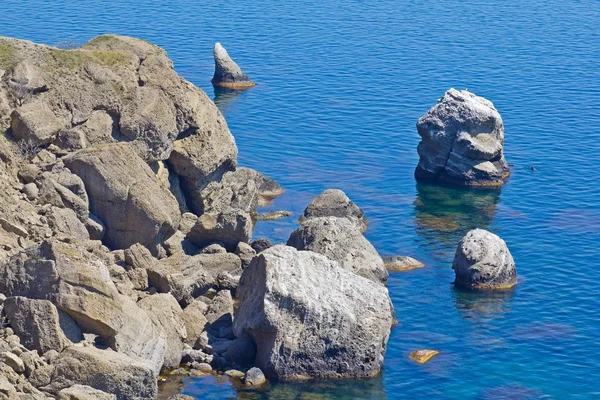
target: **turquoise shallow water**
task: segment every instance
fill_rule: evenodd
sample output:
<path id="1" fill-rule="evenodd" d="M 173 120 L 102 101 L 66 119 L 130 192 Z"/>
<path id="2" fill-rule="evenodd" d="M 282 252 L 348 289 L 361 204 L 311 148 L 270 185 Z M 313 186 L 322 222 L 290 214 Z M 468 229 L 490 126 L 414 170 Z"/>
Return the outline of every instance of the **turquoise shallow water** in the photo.
<path id="1" fill-rule="evenodd" d="M 327 187 L 341 188 L 364 209 L 372 223 L 366 235 L 383 255 L 406 254 L 426 262 L 426 268 L 390 276 L 389 287 L 400 322 L 390 338 L 383 375 L 371 380 L 272 386 L 262 393 L 239 393 L 228 383 L 211 377 L 186 381 L 185 392 L 200 399 L 241 398 L 303 399 L 324 398 L 408 399 L 421 398 L 470 399 L 592 399 L 600 397 L 600 287 L 600 192 L 597 181 L 600 162 L 600 4 L 597 0 L 465 1 L 296 1 L 230 2 L 174 0 L 126 1 L 2 0 L 0 6 L 0 34 L 53 44 L 63 40 L 85 41 L 104 32 L 141 36 L 166 48 L 180 73 L 215 97 L 212 85 L 212 45 L 218 40 L 259 85 L 237 96 L 221 95 L 216 97 L 240 149 L 240 163 L 276 178 L 288 191 L 272 207 L 300 213 L 312 197 Z M 415 183 L 412 175 L 418 159 L 415 122 L 449 87 L 466 88 L 493 101 L 505 120 L 507 161 L 514 164 L 511 180 L 499 190 L 462 190 Z M 450 265 L 457 242 L 466 230 L 475 227 L 490 229 L 505 239 L 516 261 L 520 280 L 514 291 L 503 295 L 463 294 L 452 287 L 453 274 Z M 297 223 L 291 219 L 259 224 L 255 236 L 284 242 Z M 417 365 L 406 357 L 413 349 L 436 348 L 442 353 L 426 365 Z"/>

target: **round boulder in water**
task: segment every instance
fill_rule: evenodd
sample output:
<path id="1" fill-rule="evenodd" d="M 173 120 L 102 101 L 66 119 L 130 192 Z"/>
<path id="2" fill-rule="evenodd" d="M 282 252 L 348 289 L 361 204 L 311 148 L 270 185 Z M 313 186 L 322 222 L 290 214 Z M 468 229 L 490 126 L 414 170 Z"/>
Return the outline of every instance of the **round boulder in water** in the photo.
<path id="1" fill-rule="evenodd" d="M 455 285 L 469 289 L 509 289 L 517 283 L 517 275 L 514 260 L 505 243 L 500 237 L 488 231 L 480 229 L 475 229 L 468 232 L 458 245 L 452 267 L 455 272 Z"/>

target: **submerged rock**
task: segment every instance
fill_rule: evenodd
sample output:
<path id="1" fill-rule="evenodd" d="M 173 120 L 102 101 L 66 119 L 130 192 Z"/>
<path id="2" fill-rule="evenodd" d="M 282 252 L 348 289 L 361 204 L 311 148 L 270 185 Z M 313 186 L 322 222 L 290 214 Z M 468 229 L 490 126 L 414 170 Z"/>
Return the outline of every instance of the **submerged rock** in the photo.
<path id="1" fill-rule="evenodd" d="M 420 364 L 423 364 L 427 362 L 439 354 L 439 351 L 435 350 L 431 350 L 423 349 L 424 350 L 419 350 L 415 351 L 410 354 L 410 358 L 416 362 Z"/>
<path id="2" fill-rule="evenodd" d="M 365 232 L 368 226 L 369 222 L 364 213 L 355 203 L 351 201 L 343 191 L 336 189 L 328 189 L 312 200 L 299 219 L 300 224 L 310 219 L 321 217 L 331 217 L 346 218 L 356 223 L 361 232 Z"/>
<path id="3" fill-rule="evenodd" d="M 387 289 L 381 285 L 340 268 L 337 263 L 311 251 L 299 251 L 286 245 L 278 245 L 264 251 L 256 257 L 242 275 L 238 292 L 240 303 L 234 318 L 234 331 L 237 337 L 250 336 L 257 345 L 256 366 L 260 368 L 268 379 L 288 381 L 314 379 L 367 377 L 377 375 L 381 369 L 392 322 L 391 304 Z"/>
<path id="4" fill-rule="evenodd" d="M 266 211 L 268 212 L 263 212 L 258 214 L 257 216 L 257 220 L 270 221 L 278 220 L 279 219 L 289 217 L 293 215 L 293 213 L 289 211 Z"/>
<path id="5" fill-rule="evenodd" d="M 511 172 L 503 154 L 504 129 L 501 117 L 491 102 L 465 90 L 461 91 L 449 89 L 440 101 L 417 121 L 417 130 L 422 139 L 418 147 L 420 159 L 415 172 L 416 178 L 443 181 L 461 185 L 484 186 L 501 185 Z"/>
<path id="6" fill-rule="evenodd" d="M 250 80 L 246 74 L 242 72 L 241 68 L 233 61 L 226 50 L 221 44 L 217 42 L 214 47 L 213 51 L 215 63 L 215 72 L 211 82 L 216 86 L 235 88 L 248 88 L 256 85 L 256 83 Z"/>
<path id="7" fill-rule="evenodd" d="M 411 257 L 405 256 L 384 256 L 383 261 L 385 266 L 388 271 L 394 271 L 399 272 L 406 271 L 417 268 L 424 267 L 425 264 Z"/>
<path id="8" fill-rule="evenodd" d="M 461 240 L 457 248 L 452 268 L 455 272 L 455 284 L 460 287 L 471 289 L 509 289 L 517 283 L 517 275 L 514 260 L 505 243 L 501 238 L 490 232 L 480 229 L 476 229 L 467 233 L 465 237 Z"/>

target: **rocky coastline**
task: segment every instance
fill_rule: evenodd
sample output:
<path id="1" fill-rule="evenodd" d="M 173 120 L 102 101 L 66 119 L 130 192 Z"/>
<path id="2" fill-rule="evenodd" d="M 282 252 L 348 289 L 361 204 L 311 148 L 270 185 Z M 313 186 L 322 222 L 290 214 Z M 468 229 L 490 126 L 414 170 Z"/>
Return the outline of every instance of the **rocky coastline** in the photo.
<path id="1" fill-rule="evenodd" d="M 238 148 L 222 114 L 204 92 L 178 75 L 164 50 L 141 39 L 103 34 L 77 49 L 65 50 L 0 36 L 0 194 L 0 399 L 150 399 L 158 397 L 158 381 L 166 374 L 197 376 L 220 373 L 254 389 L 270 381 L 295 381 L 373 377 L 381 372 L 391 328 L 398 321 L 387 288 L 388 272 L 421 267 L 421 263 L 409 257 L 383 258 L 364 235 L 369 223 L 365 213 L 340 190 L 326 190 L 308 204 L 286 244 L 274 244 L 265 239 L 252 240 L 255 221 L 289 217 L 290 212 L 259 212 L 285 191 L 275 180 L 237 164 Z M 509 173 L 502 149 L 503 129 L 501 118 L 490 102 L 467 92 L 452 90 L 416 124 L 422 139 L 417 177 L 473 185 L 501 184 Z M 456 285 L 471 289 L 506 289 L 516 284 L 516 269 L 505 243 L 491 232 L 471 231 L 460 243 L 455 258 Z M 254 85 L 217 42 L 215 52 L 215 85 L 240 88 Z"/>

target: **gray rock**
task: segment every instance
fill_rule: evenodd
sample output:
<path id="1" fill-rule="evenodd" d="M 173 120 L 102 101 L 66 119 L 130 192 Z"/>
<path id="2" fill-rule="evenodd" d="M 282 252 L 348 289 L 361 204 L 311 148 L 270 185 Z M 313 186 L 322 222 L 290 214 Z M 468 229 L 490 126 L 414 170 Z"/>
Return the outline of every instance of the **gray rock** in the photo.
<path id="1" fill-rule="evenodd" d="M 88 147 L 88 144 L 85 133 L 80 129 L 75 128 L 75 129 L 64 130 L 59 132 L 53 144 L 62 149 L 70 151 L 74 151 Z"/>
<path id="2" fill-rule="evenodd" d="M 207 327 L 212 330 L 217 331 L 222 327 L 231 326 L 233 318 L 233 299 L 229 290 L 222 290 L 214 297 L 209 305 L 205 315 L 208 325 Z"/>
<path id="3" fill-rule="evenodd" d="M 46 365 L 39 355 L 37 351 L 34 350 L 30 351 L 23 351 L 19 356 L 23 362 L 25 367 L 25 376 L 29 377 L 36 369 L 45 365 Z"/>
<path id="4" fill-rule="evenodd" d="M 193 346 L 201 336 L 206 327 L 208 321 L 205 316 L 205 314 L 209 306 L 199 299 L 196 299 L 184 309 L 182 317 L 186 327 L 187 337 L 185 342 Z"/>
<path id="5" fill-rule="evenodd" d="M 263 238 L 259 238 L 261 239 L 254 240 L 251 244 L 252 249 L 257 253 L 257 254 L 273 246 L 273 243 L 267 239 Z"/>
<path id="6" fill-rule="evenodd" d="M 240 68 L 231 58 L 221 44 L 217 42 L 214 47 L 213 52 L 215 63 L 215 72 L 211 82 L 213 85 L 218 86 L 232 88 L 248 88 L 256 85 L 256 83 L 250 80 L 246 74 L 242 72 Z"/>
<path id="7" fill-rule="evenodd" d="M 258 214 L 257 217 L 258 220 L 271 221 L 272 221 L 292 216 L 293 214 L 292 212 L 288 211 L 266 211 L 268 212 L 263 212 Z"/>
<path id="8" fill-rule="evenodd" d="M 307 250 L 322 254 L 334 261 L 338 262 L 341 267 L 351 272 L 383 284 L 387 281 L 388 273 L 381 258 L 376 250 L 358 229 L 357 224 L 345 218 L 325 217 L 319 217 L 308 220 L 292 233 L 287 244 L 299 250 Z"/>
<path id="9" fill-rule="evenodd" d="M 39 190 L 38 204 L 51 204 L 60 208 L 69 208 L 75 212 L 81 221 L 85 221 L 89 216 L 89 211 L 88 198 L 83 181 L 76 175 L 65 169 L 63 170 L 55 173 L 51 172 L 44 172 L 36 177 L 35 182 Z"/>
<path id="10" fill-rule="evenodd" d="M 199 217 L 196 223 L 192 229 L 188 234 L 187 238 L 198 247 L 202 248 L 214 242 L 219 242 L 223 244 L 228 251 L 233 251 L 239 242 L 249 242 L 252 236 L 253 224 L 251 216 L 245 212 L 237 210 L 231 210 L 224 212 L 216 213 L 212 212 L 206 213 Z"/>
<path id="11" fill-rule="evenodd" d="M 501 185 L 511 172 L 503 154 L 504 130 L 502 119 L 491 102 L 465 90 L 461 91 L 450 89 L 444 94 L 443 98 L 422 117 L 417 121 L 417 130 L 422 139 L 418 147 L 420 159 L 414 175 L 418 179 L 435 180 L 464 185 L 482 186 Z"/>
<path id="12" fill-rule="evenodd" d="M 250 168 L 241 167 L 234 171 L 226 172 L 220 181 L 211 182 L 201 191 L 200 196 L 202 200 L 203 212 L 223 212 L 232 209 L 241 210 L 247 212 L 256 212 L 257 207 L 261 207 L 268 206 L 273 200 L 284 192 L 283 188 L 275 181 Z"/>
<path id="13" fill-rule="evenodd" d="M 99 390 L 93 388 L 89 386 L 81 385 L 74 385 L 69 388 L 64 389 L 59 392 L 57 399 L 60 400 L 115 400 L 118 398 L 113 394 L 109 394 Z"/>
<path id="14" fill-rule="evenodd" d="M 513 287 L 517 282 L 517 274 L 514 260 L 505 243 L 500 237 L 488 231 L 480 229 L 476 229 L 468 232 L 458 245 L 452 267 L 455 272 L 455 285 L 469 289 L 507 289 Z"/>
<path id="15" fill-rule="evenodd" d="M 92 213 L 89 213 L 89 218 L 86 219 L 84 223 L 89 235 L 91 240 L 102 240 L 106 231 L 106 228 L 103 222 L 96 216 Z"/>
<path id="16" fill-rule="evenodd" d="M 200 252 L 199 248 L 186 238 L 186 234 L 180 231 L 176 231 L 171 237 L 163 242 L 163 246 L 168 257 L 177 253 L 183 253 L 189 255 L 194 255 Z M 215 248 L 211 248 L 210 250 L 215 250 Z"/>
<path id="17" fill-rule="evenodd" d="M 34 200 L 38 197 L 39 193 L 39 191 L 34 182 L 26 184 L 23 188 L 23 191 L 29 200 Z"/>
<path id="18" fill-rule="evenodd" d="M 193 256 L 189 256 L 182 253 L 177 253 L 172 256 L 162 260 L 148 270 L 148 277 L 150 286 L 155 287 L 159 292 L 172 294 L 181 305 L 190 304 L 194 298 L 201 296 L 210 289 L 218 286 L 217 278 L 219 273 L 225 271 L 237 273 L 241 270 L 241 260 L 235 255 L 230 253 L 220 254 L 200 254 Z"/>
<path id="19" fill-rule="evenodd" d="M 48 387 L 49 390 L 57 392 L 77 384 L 89 386 L 95 389 L 115 395 L 118 400 L 124 400 L 146 398 L 155 398 L 157 394 L 157 381 L 158 375 L 151 364 L 110 350 L 101 350 L 91 347 L 72 347 L 65 349 L 55 364 L 55 372 L 51 383 Z"/>
<path id="20" fill-rule="evenodd" d="M 143 269 L 133 269 L 126 272 L 133 286 L 133 289 L 138 290 L 148 290 L 148 277 L 147 270 Z"/>
<path id="21" fill-rule="evenodd" d="M 20 357 L 15 354 L 11 352 L 5 352 L 0 355 L 0 361 L 2 361 L 16 372 L 19 373 L 25 373 L 25 366 L 23 362 Z"/>
<path id="22" fill-rule="evenodd" d="M 66 158 L 65 163 L 74 173 L 81 177 L 86 187 L 90 200 L 90 210 L 104 222 L 106 229 L 104 240 L 107 246 L 113 249 L 124 249 L 136 243 L 140 243 L 156 254 L 158 245 L 174 233 L 179 224 L 180 217 L 178 204 L 172 194 L 161 187 L 151 169 L 136 154 L 128 144 L 111 144 L 82 150 Z"/>
<path id="23" fill-rule="evenodd" d="M 240 275 L 233 275 L 230 273 L 225 271 L 218 274 L 217 278 L 217 282 L 219 290 L 230 290 L 234 294 L 239 284 Z"/>
<path id="24" fill-rule="evenodd" d="M 195 363 L 193 366 L 193 368 L 202 372 L 207 373 L 211 373 L 212 371 L 212 367 L 207 363 Z"/>
<path id="25" fill-rule="evenodd" d="M 247 243 L 243 242 L 239 242 L 234 252 L 241 260 L 241 264 L 243 269 L 250 265 L 250 263 L 256 255 L 256 251 Z"/>
<path id="26" fill-rule="evenodd" d="M 181 214 L 181 219 L 179 227 L 179 231 L 180 231 L 185 234 L 189 233 L 189 232 L 193 227 L 195 225 L 198 218 L 196 215 L 188 212 Z"/>
<path id="27" fill-rule="evenodd" d="M 181 355 L 183 348 L 183 343 L 187 337 L 187 332 L 183 317 L 183 312 L 180 306 L 174 297 L 170 294 L 157 294 L 145 298 L 137 303 L 139 307 L 147 312 L 153 322 L 162 329 L 166 347 L 164 362 L 163 368 L 169 369 L 178 367 L 181 361 Z"/>
<path id="28" fill-rule="evenodd" d="M 47 90 L 47 84 L 39 67 L 30 60 L 25 60 L 21 61 L 12 69 L 8 83 L 8 85 L 14 87 L 15 90 L 24 90 L 32 95 L 38 92 L 41 92 Z M 22 98 L 19 100 L 26 100 Z"/>
<path id="29" fill-rule="evenodd" d="M 245 375 L 244 383 L 249 386 L 256 386 L 254 387 L 260 386 L 266 383 L 266 379 L 263 373 L 259 368 L 255 367 L 253 367 L 246 372 L 246 377 Z"/>
<path id="30" fill-rule="evenodd" d="M 54 113 L 46 103 L 41 101 L 30 102 L 14 110 L 11 116 L 11 128 L 14 135 L 18 140 L 29 142 L 35 145 L 40 145 L 52 143 L 60 130 L 64 128 L 65 122 L 55 115 Z"/>
<path id="31" fill-rule="evenodd" d="M 227 251 L 224 247 L 219 244 L 215 243 L 208 245 L 200 250 L 201 255 L 202 254 L 215 254 L 226 253 Z"/>
<path id="32" fill-rule="evenodd" d="M 300 224 L 310 219 L 321 217 L 331 217 L 346 218 L 356 223 L 361 231 L 365 232 L 369 223 L 363 211 L 355 203 L 351 201 L 343 191 L 336 189 L 327 189 L 318 196 L 314 198 L 304 211 L 299 220 Z"/>
<path id="33" fill-rule="evenodd" d="M 169 169 L 178 175 L 181 189 L 185 195 L 187 206 L 196 214 L 203 214 L 204 208 L 202 190 L 212 181 L 218 181 L 226 172 L 235 170 L 237 163 L 237 147 L 224 121 L 214 132 L 210 133 L 191 135 L 175 141 L 173 145 L 173 150 L 168 161 Z"/>
<path id="34" fill-rule="evenodd" d="M 184 349 L 182 355 L 182 362 L 187 363 L 207 363 L 212 362 L 212 356 L 207 354 L 200 350 L 190 349 Z"/>
<path id="35" fill-rule="evenodd" d="M 28 234 L 27 230 L 25 228 L 14 222 L 8 221 L 8 220 L 4 218 L 0 218 L 0 227 L 1 227 L 7 232 L 13 233 L 17 235 L 22 237 L 27 238 Z"/>
<path id="36" fill-rule="evenodd" d="M 52 207 L 46 215 L 49 227 L 51 228 L 55 236 L 66 238 L 80 242 L 84 242 L 90 239 L 90 236 L 87 227 L 82 223 L 73 210 L 66 208 Z"/>
<path id="37" fill-rule="evenodd" d="M 48 300 L 34 300 L 23 297 L 9 297 L 5 303 L 4 310 L 11 324 L 17 335 L 21 338 L 22 344 L 29 349 L 33 349 L 38 351 L 42 354 L 50 350 L 62 351 L 67 346 L 78 342 L 84 338 L 80 329 L 74 321 L 65 313 L 59 310 Z"/>
<path id="38" fill-rule="evenodd" d="M 381 370 L 392 321 L 391 302 L 386 288 L 377 283 L 346 271 L 324 256 L 308 251 L 300 251 L 288 246 L 278 245 L 261 253 L 243 273 L 238 290 L 240 301 L 234 320 L 234 330 L 237 337 L 250 336 L 258 346 L 255 365 L 261 369 L 269 379 L 289 381 L 294 380 L 363 377 L 374 376 Z"/>
<path id="39" fill-rule="evenodd" d="M 130 265 L 134 269 L 145 269 L 153 267 L 157 261 L 152 255 L 148 249 L 142 245 L 138 243 L 134 244 L 124 251 L 125 262 Z"/>
<path id="40" fill-rule="evenodd" d="M 52 375 L 54 374 L 54 366 L 50 365 L 42 365 L 34 370 L 29 377 L 29 381 L 34 387 L 39 388 L 50 384 L 52 379 Z"/>

